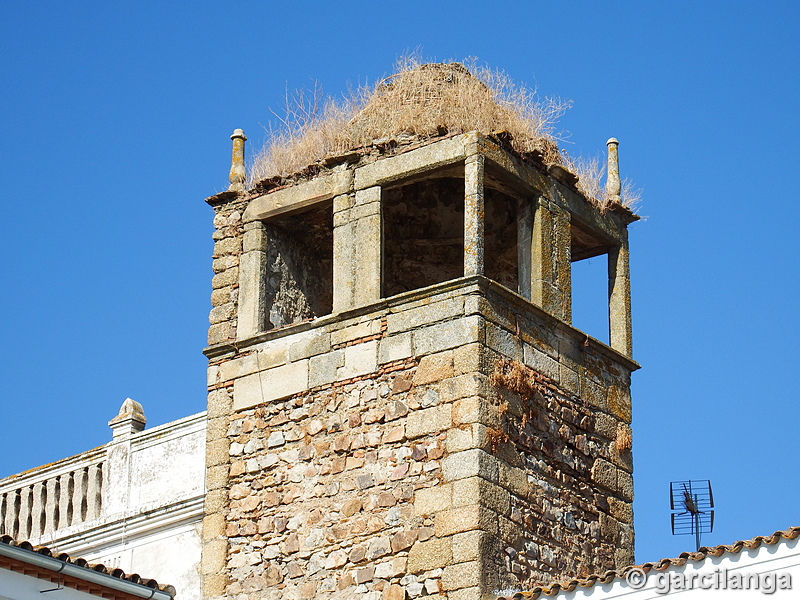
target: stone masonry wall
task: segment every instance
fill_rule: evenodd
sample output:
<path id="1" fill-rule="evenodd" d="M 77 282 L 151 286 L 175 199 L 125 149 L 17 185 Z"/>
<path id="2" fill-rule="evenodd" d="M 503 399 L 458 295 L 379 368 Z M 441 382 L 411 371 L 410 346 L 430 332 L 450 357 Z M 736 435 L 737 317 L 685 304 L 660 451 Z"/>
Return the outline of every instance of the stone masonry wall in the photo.
<path id="1" fill-rule="evenodd" d="M 490 281 L 477 276 L 413 292 L 365 308 L 346 319 L 332 316 L 260 337 L 246 346 L 220 350 L 209 368 L 209 436 L 203 567 L 206 598 L 354 598 L 390 600 L 426 596 L 476 600 L 491 591 L 621 566 L 631 560 L 630 455 L 615 451 L 615 441 L 630 419 L 628 385 L 632 364 Z M 527 388 L 497 375 L 498 365 L 513 365 Z"/>
<path id="2" fill-rule="evenodd" d="M 237 325 L 237 307 L 239 288 L 239 271 L 243 232 L 242 215 L 247 203 L 242 201 L 232 201 L 215 207 L 214 230 L 213 236 L 214 244 L 212 267 L 213 271 L 211 301 L 212 307 L 209 317 L 210 325 L 208 335 L 208 345 L 223 343 L 236 339 Z"/>
<path id="3" fill-rule="evenodd" d="M 567 328 L 554 326 L 554 321 L 535 312 L 519 310 L 513 298 L 506 294 L 491 294 L 481 301 L 481 313 L 487 315 L 486 338 L 487 362 L 492 363 L 492 395 L 488 405 L 497 407 L 496 423 L 491 416 L 484 421 L 488 427 L 488 449 L 498 460 L 500 486 L 509 494 L 498 503 L 500 537 L 505 548 L 489 557 L 496 565 L 487 571 L 503 574 L 496 585 L 507 588 L 529 589 L 535 584 L 604 571 L 633 563 L 633 540 L 630 370 L 605 353 L 596 352 L 588 340 L 578 344 Z"/>

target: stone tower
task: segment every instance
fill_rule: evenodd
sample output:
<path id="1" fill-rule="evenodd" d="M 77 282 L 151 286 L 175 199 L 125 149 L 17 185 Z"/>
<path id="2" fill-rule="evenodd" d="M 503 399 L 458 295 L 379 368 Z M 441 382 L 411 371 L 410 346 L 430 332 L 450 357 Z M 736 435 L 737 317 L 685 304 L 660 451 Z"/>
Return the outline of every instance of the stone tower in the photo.
<path id="1" fill-rule="evenodd" d="M 574 176 L 557 164 L 547 165 L 540 155 L 513 152 L 504 134 L 472 132 L 423 140 L 381 140 L 324 160 L 289 179 L 270 179 L 245 192 L 240 168 L 245 134 L 236 130 L 231 189 L 206 200 L 216 210 L 211 325 L 209 333 L 207 483 L 202 571 L 206 599 L 354 598 L 394 600 L 428 595 L 463 600 L 490 597 L 491 592 L 621 567 L 631 562 L 633 544 L 630 373 L 639 367 L 631 358 L 627 225 L 638 217 L 615 202 L 601 209 L 576 190 Z M 601 255 L 608 256 L 610 346 L 571 327 L 571 262 Z M 619 194 L 615 140 L 610 140 L 609 194 Z"/>

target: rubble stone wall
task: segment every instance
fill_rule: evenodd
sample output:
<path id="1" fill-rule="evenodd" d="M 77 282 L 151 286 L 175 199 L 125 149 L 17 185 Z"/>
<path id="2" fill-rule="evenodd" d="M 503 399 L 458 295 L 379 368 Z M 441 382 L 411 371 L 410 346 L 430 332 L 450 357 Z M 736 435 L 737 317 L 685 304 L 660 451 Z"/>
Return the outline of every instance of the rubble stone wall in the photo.
<path id="1" fill-rule="evenodd" d="M 209 368 L 208 470 L 202 570 L 207 598 L 362 598 L 369 600 L 427 596 L 474 600 L 489 592 L 627 564 L 632 540 L 630 455 L 614 451 L 614 440 L 630 421 L 629 376 L 634 364 L 483 277 L 471 277 L 411 292 L 356 310 L 271 332 L 215 353 Z M 498 365 L 513 364 L 529 386 L 521 391 L 497 375 Z"/>

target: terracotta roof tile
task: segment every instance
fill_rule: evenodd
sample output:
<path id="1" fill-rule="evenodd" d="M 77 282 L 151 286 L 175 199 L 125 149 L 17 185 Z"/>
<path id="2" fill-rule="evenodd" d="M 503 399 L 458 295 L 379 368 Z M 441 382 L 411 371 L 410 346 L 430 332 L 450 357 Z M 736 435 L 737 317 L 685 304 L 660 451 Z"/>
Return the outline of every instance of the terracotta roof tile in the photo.
<path id="1" fill-rule="evenodd" d="M 649 562 L 638 565 L 629 565 L 617 571 L 611 570 L 601 574 L 592 574 L 585 578 L 579 579 L 574 579 L 545 586 L 537 586 L 528 591 L 518 592 L 510 596 L 498 596 L 498 600 L 534 600 L 545 596 L 550 597 L 555 596 L 563 591 L 573 591 L 578 587 L 587 588 L 592 587 L 598 582 L 602 584 L 611 583 L 618 579 L 623 580 L 630 569 L 638 568 L 649 574 L 650 570 L 663 571 L 672 566 L 682 566 L 689 562 L 696 562 L 704 560 L 708 557 L 718 557 L 724 554 L 738 554 L 744 549 L 756 549 L 763 545 L 774 545 L 783 540 L 793 540 L 800 536 L 800 526 L 776 532 L 768 536 L 757 536 L 749 540 L 741 540 L 729 545 L 720 545 L 712 547 L 701 547 L 697 552 L 685 552 L 674 558 L 665 558 L 653 563 Z"/>
<path id="2" fill-rule="evenodd" d="M 176 592 L 175 588 L 171 585 L 161 585 L 154 579 L 143 578 L 137 574 L 126 574 L 121 568 L 108 567 L 102 564 L 93 564 L 82 558 L 74 558 L 65 553 L 58 553 L 46 546 L 33 546 L 29 541 L 16 541 L 8 535 L 2 535 L 0 538 L 0 543 L 30 551 L 62 561 L 73 565 L 109 575 L 118 579 L 124 580 L 150 588 L 159 590 L 168 594 L 174 596 Z"/>

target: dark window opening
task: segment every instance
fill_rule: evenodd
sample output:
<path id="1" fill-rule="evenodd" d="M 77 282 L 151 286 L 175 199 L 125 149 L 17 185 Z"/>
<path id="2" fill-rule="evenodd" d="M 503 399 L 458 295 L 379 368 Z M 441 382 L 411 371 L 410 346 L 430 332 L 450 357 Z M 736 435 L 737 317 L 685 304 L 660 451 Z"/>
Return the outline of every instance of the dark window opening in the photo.
<path id="1" fill-rule="evenodd" d="M 383 296 L 388 297 L 407 291 L 462 277 L 464 261 L 464 176 L 430 179 L 384 189 L 382 193 L 383 235 Z"/>
<path id="2" fill-rule="evenodd" d="M 518 202 L 516 198 L 486 186 L 484 194 L 484 213 L 485 217 L 484 234 L 484 270 L 486 276 L 513 291 L 517 292 L 519 287 L 518 258 Z"/>
<path id="3" fill-rule="evenodd" d="M 266 260 L 264 279 L 266 287 L 265 312 L 267 330 L 326 315 L 332 313 L 333 287 L 333 226 L 332 205 L 328 205 L 264 223 L 267 237 Z"/>

